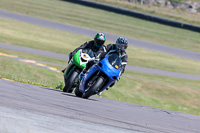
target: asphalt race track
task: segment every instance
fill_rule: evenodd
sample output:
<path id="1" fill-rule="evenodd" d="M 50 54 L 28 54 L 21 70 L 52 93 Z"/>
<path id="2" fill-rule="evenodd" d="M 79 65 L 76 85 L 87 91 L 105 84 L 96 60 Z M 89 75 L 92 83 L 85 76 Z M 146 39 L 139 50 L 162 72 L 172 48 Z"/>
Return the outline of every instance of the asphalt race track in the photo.
<path id="1" fill-rule="evenodd" d="M 73 96 L 75 95 L 61 92 L 63 91 L 26 84 L 0 79 L 0 133 L 20 133 L 23 131 L 33 133 L 35 132 L 40 133 L 66 132 L 75 133 L 85 132 L 86 133 L 130 133 L 130 132 L 135 133 L 199 133 L 200 129 L 200 116 L 193 115 L 175 112 L 128 103 L 95 97 L 94 96 L 87 100 Z"/>

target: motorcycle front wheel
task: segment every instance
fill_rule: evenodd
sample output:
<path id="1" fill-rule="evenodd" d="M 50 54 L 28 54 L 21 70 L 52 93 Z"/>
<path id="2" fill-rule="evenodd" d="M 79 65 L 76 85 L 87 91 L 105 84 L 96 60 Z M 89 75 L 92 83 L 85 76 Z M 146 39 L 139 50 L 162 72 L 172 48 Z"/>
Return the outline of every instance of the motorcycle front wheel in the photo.
<path id="1" fill-rule="evenodd" d="M 80 93 L 79 86 L 77 86 L 75 90 L 75 95 L 78 97 L 82 97 L 83 93 L 81 91 Z"/>
<path id="2" fill-rule="evenodd" d="M 75 69 L 70 69 L 72 70 L 68 73 L 67 78 L 68 79 L 64 79 L 65 81 L 65 85 L 63 89 L 63 93 L 64 92 L 72 93 L 73 89 L 74 82 L 76 81 L 76 78 L 78 78 L 79 73 L 75 71 L 73 70 Z"/>
<path id="3" fill-rule="evenodd" d="M 84 93 L 83 92 L 82 98 L 88 99 L 91 95 L 95 94 L 96 91 L 102 86 L 103 82 L 104 82 L 103 77 L 99 77 L 93 85 Z"/>

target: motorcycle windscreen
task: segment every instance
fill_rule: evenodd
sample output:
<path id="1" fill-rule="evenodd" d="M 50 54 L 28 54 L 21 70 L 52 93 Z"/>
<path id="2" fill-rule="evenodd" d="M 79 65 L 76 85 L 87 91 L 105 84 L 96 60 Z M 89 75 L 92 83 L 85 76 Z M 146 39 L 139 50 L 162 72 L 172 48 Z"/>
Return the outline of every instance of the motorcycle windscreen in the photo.
<path id="1" fill-rule="evenodd" d="M 82 53 L 85 53 L 89 55 L 91 59 L 92 58 L 94 57 L 94 53 L 91 49 L 87 48 L 88 49 L 84 49 L 83 48 Z"/>
<path id="2" fill-rule="evenodd" d="M 108 60 L 111 65 L 116 69 L 122 68 L 121 67 L 121 60 L 117 54 L 112 54 L 108 56 Z"/>
<path id="3" fill-rule="evenodd" d="M 101 72 L 102 71 L 109 77 L 114 77 L 112 76 L 118 77 L 120 73 L 121 64 L 121 60 L 117 54 L 112 54 L 110 55 L 109 55 L 102 60 L 101 60 L 99 64 L 99 68 L 101 68 Z"/>

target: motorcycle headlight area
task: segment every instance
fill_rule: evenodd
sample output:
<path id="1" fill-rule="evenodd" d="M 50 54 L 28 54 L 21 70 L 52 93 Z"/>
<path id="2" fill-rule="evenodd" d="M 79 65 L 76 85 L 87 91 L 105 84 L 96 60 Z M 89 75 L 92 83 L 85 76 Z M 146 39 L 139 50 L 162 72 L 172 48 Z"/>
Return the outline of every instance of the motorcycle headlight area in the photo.
<path id="1" fill-rule="evenodd" d="M 81 53 L 81 61 L 83 62 L 87 62 L 88 60 L 88 55 L 84 53 Z"/>
<path id="2" fill-rule="evenodd" d="M 83 62 L 87 62 L 87 60 L 81 57 L 81 61 Z"/>

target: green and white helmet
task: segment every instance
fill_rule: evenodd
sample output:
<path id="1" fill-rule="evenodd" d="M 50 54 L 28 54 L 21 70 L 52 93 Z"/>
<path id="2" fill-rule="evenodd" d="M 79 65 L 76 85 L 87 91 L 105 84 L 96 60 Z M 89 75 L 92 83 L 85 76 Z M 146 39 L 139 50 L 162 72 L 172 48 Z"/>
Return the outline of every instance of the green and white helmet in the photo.
<path id="1" fill-rule="evenodd" d="M 104 44 L 106 40 L 104 33 L 97 33 L 95 37 L 94 38 L 95 46 L 100 47 L 102 47 Z"/>

